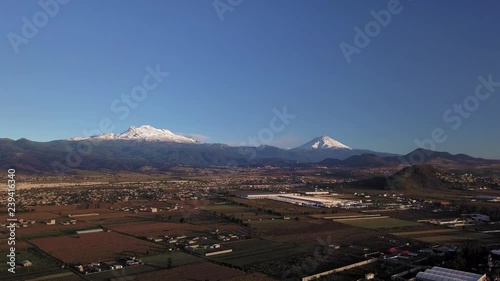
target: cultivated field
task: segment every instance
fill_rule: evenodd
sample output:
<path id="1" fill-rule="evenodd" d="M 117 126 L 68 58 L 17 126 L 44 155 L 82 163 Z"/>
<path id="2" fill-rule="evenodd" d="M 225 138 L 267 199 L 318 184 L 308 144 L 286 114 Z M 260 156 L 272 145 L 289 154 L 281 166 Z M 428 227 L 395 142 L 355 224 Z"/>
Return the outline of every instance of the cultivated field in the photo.
<path id="1" fill-rule="evenodd" d="M 203 210 L 217 214 L 223 214 L 228 216 L 232 216 L 246 221 L 253 220 L 279 218 L 279 216 L 270 214 L 266 212 L 260 211 L 256 209 L 237 205 L 229 204 L 212 204 L 201 207 Z"/>
<path id="2" fill-rule="evenodd" d="M 235 242 L 225 243 L 224 246 L 228 248 L 233 249 L 232 253 L 214 256 L 210 259 L 244 268 L 248 267 L 255 264 L 301 254 L 312 252 L 314 248 L 306 245 L 299 246 L 294 244 L 273 241 L 261 239 L 251 239 L 249 240 L 239 241 Z"/>
<path id="3" fill-rule="evenodd" d="M 156 244 L 113 232 L 102 232 L 98 233 L 92 233 L 77 235 L 54 237 L 34 239 L 30 242 L 49 254 L 66 263 L 88 263 L 92 262 L 112 260 L 126 256 L 135 254 L 141 256 L 160 252 L 165 250 L 162 247 Z"/>
<path id="4" fill-rule="evenodd" d="M 347 219 L 338 219 L 337 222 L 353 226 L 371 229 L 396 228 L 405 227 L 421 226 L 421 224 L 416 222 L 403 220 L 387 217 L 375 217 L 371 218 L 367 218 Z"/>
<path id="5" fill-rule="evenodd" d="M 154 266 L 158 267 L 162 267 L 166 268 L 169 258 L 172 260 L 172 267 L 176 267 L 194 263 L 202 262 L 204 260 L 199 257 L 179 251 L 180 252 L 172 252 L 144 257 L 142 259 L 145 264 Z"/>
<path id="6" fill-rule="evenodd" d="M 221 280 L 219 281 L 233 280 L 230 278 L 241 277 L 247 275 L 247 273 L 233 269 L 217 265 L 207 262 L 200 263 L 197 263 L 166 270 L 161 270 L 143 274 L 128 276 L 126 280 L 137 280 L 160 281 L 171 280 L 182 281 L 205 280 Z M 124 280 L 122 278 L 110 279 L 115 281 Z"/>
<path id="7" fill-rule="evenodd" d="M 267 209 L 271 209 L 283 215 L 287 215 L 292 216 L 304 214 L 319 214 L 326 209 L 321 209 L 309 207 L 304 206 L 294 205 L 288 203 L 267 199 L 252 199 L 252 200 L 240 198 L 235 198 L 234 201 L 240 203 L 248 205 L 254 208 L 260 208 L 265 210 Z"/>
<path id="8" fill-rule="evenodd" d="M 33 248 L 26 248 L 22 249 L 16 248 L 16 257 L 17 261 L 28 260 L 32 262 L 33 266 L 29 268 L 16 268 L 16 274 L 12 274 L 7 272 L 8 266 L 4 259 L 2 263 L 0 263 L 0 280 L 24 280 L 29 276 L 30 278 L 34 278 L 46 275 L 49 275 L 63 273 L 66 271 L 61 269 L 58 263 L 54 260 L 49 257 L 45 256 Z M 5 257 L 9 252 L 5 250 L 0 250 L 0 256 Z"/>
<path id="9" fill-rule="evenodd" d="M 328 240 L 338 244 L 344 243 L 349 244 L 353 242 L 362 241 L 366 239 L 377 235 L 375 232 L 369 229 L 360 228 L 337 222 L 319 219 L 308 219 L 302 218 L 298 221 L 292 220 L 282 220 L 252 221 L 251 226 L 256 228 L 256 230 L 265 234 L 267 239 L 300 244 L 305 243 L 315 243 Z"/>
<path id="10" fill-rule="evenodd" d="M 391 234 L 399 237 L 403 237 L 413 239 L 427 243 L 433 244 L 437 243 L 442 244 L 457 244 L 466 240 L 479 240 L 483 243 L 488 244 L 498 243 L 498 237 L 492 235 L 455 229 L 449 228 L 451 229 L 439 229 L 418 231 L 404 232 L 396 232 Z"/>
<path id="11" fill-rule="evenodd" d="M 161 237 L 167 235 L 172 237 L 186 235 L 190 234 L 192 232 L 208 232 L 216 230 L 232 232 L 235 234 L 246 234 L 247 232 L 246 228 L 236 224 L 229 223 L 226 221 L 218 220 L 214 220 L 208 223 L 199 225 L 195 224 L 174 222 L 164 222 L 146 221 L 109 226 L 109 228 L 115 231 L 128 234 L 139 237 Z"/>

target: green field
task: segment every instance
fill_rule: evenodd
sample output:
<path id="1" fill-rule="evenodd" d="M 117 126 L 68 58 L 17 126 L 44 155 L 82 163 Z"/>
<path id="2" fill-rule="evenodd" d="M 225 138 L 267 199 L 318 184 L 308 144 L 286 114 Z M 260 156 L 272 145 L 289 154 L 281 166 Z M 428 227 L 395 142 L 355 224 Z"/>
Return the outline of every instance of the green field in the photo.
<path id="1" fill-rule="evenodd" d="M 336 220 L 338 222 L 346 224 L 353 226 L 371 229 L 393 228 L 406 227 L 423 225 L 416 222 L 391 218 L 371 218 L 369 219 L 364 219 L 342 220 Z"/>
<path id="2" fill-rule="evenodd" d="M 296 255 L 313 252 L 313 248 L 307 245 L 299 245 L 278 242 L 261 239 L 252 239 L 227 243 L 223 244 L 225 248 L 233 249 L 232 253 L 209 257 L 211 259 L 241 267 L 248 267 L 254 264 L 270 261 L 282 258 L 287 258 L 291 256 Z"/>
<path id="3" fill-rule="evenodd" d="M 45 256 L 32 248 L 28 248 L 24 249 L 16 249 L 16 262 L 19 262 L 23 260 L 28 260 L 34 264 L 30 267 L 22 268 L 16 268 L 15 274 L 10 273 L 7 271 L 8 267 L 7 263 L 5 262 L 0 263 L 0 276 L 4 276 L 6 278 L 0 278 L 2 280 L 21 280 L 32 279 L 43 276 L 67 272 L 66 270 L 61 269 L 59 264 L 51 258 Z M 6 260 L 7 251 L 0 251 L 0 255 Z M 9 277 L 16 277 L 13 279 L 9 279 Z"/>

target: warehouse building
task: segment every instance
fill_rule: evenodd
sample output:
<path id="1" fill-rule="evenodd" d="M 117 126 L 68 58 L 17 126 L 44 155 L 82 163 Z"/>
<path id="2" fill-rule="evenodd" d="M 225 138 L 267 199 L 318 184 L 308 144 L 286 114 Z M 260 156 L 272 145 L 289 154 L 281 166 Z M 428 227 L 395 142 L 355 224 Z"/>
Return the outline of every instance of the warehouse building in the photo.
<path id="1" fill-rule="evenodd" d="M 435 266 L 430 269 L 418 273 L 415 280 L 422 281 L 484 281 L 488 279 L 485 274 L 483 275 L 461 271 L 445 268 Z"/>
<path id="2" fill-rule="evenodd" d="M 354 201 L 338 199 L 336 198 L 316 196 L 302 196 L 298 194 L 294 193 L 263 193 L 259 194 L 248 194 L 238 195 L 242 198 L 249 199 L 267 199 L 279 201 L 297 205 L 305 206 L 320 207 L 342 207 L 349 206 L 355 203 Z"/>
<path id="3" fill-rule="evenodd" d="M 100 229 L 92 229 L 84 230 L 76 231 L 77 234 L 82 234 L 95 233 L 102 232 L 105 230 L 98 228 Z"/>

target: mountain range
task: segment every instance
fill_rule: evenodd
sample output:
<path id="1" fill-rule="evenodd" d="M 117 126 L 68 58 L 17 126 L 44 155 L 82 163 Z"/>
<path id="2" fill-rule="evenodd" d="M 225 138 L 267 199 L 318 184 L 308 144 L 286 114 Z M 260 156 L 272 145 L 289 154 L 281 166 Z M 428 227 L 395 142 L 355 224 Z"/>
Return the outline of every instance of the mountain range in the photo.
<path id="1" fill-rule="evenodd" d="M 155 128 L 147 125 L 139 127 L 131 127 L 121 134 L 106 134 L 45 142 L 37 142 L 24 139 L 15 140 L 7 139 L 0 139 L 0 168 L 15 168 L 30 173 L 83 170 L 102 171 L 134 171 L 149 170 L 162 171 L 174 165 L 213 166 L 235 166 L 281 164 L 291 165 L 298 164 L 349 167 L 378 167 L 399 165 L 406 161 L 411 164 L 415 157 L 424 155 L 423 163 L 434 162 L 462 165 L 492 164 L 499 161 L 476 158 L 462 154 L 454 155 L 444 152 L 438 152 L 420 149 L 406 155 L 400 155 L 353 148 L 327 136 L 321 136 L 295 148 L 286 149 L 265 145 L 257 147 L 202 143 L 192 138 L 173 133 L 168 130 Z"/>
<path id="2" fill-rule="evenodd" d="M 153 127 L 149 125 L 145 125 L 140 127 L 136 127 L 132 126 L 127 130 L 119 134 L 108 133 L 95 136 L 87 137 L 79 137 L 68 139 L 71 141 L 78 141 L 89 140 L 93 141 L 100 140 L 124 140 L 147 141 L 159 142 L 182 143 L 199 143 L 198 141 L 192 138 L 172 133 L 171 131 L 164 129 L 158 129 Z"/>

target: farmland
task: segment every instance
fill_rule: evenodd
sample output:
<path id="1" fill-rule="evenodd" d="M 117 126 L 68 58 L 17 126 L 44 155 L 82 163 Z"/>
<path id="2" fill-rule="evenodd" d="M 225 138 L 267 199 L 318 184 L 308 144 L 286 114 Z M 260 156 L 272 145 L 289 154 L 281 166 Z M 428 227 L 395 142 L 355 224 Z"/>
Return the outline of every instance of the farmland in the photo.
<path id="1" fill-rule="evenodd" d="M 33 266 L 29 268 L 18 268 L 16 271 L 16 276 L 10 276 L 13 278 L 8 278 L 9 274 L 7 271 L 7 263 L 0 263 L 0 275 L 5 277 L 1 278 L 1 280 L 22 280 L 23 276 L 29 276 L 32 278 L 48 275 L 56 274 L 64 272 L 58 265 L 57 261 L 54 260 L 33 248 L 32 247 L 19 250 L 16 256 L 19 260 L 28 260 L 32 262 Z M 7 251 L 1 250 L 0 254 L 3 258 L 7 255 Z"/>
<path id="2" fill-rule="evenodd" d="M 315 243 L 320 240 L 326 240 L 335 241 L 335 243 L 345 243 L 347 244 L 358 241 L 362 241 L 377 234 L 373 230 L 355 227 L 345 224 L 328 220 L 310 219 L 303 217 L 297 221 L 293 219 L 287 220 L 279 220 L 253 221 L 249 224 L 268 239 L 284 242 L 296 243 L 300 244 L 305 243 Z"/>
<path id="3" fill-rule="evenodd" d="M 81 278 L 98 281 L 133 279 L 138 280 L 191 280 L 196 279 L 229 281 L 298 280 L 302 277 L 363 261 L 372 258 L 380 258 L 378 263 L 340 274 L 339 278 L 363 278 L 362 270 L 380 271 L 378 277 L 383 278 L 409 267 L 389 265 L 385 260 L 411 264 L 415 260 L 438 259 L 431 253 L 418 251 L 436 245 L 459 245 L 465 241 L 477 241 L 483 245 L 498 244 L 499 233 L 480 233 L 498 230 L 498 224 L 474 224 L 459 228 L 447 228 L 431 224 L 425 220 L 461 218 L 461 213 L 452 208 L 436 209 L 439 202 L 425 203 L 396 196 L 341 191 L 331 197 L 351 199 L 354 203 L 368 200 L 377 204 L 372 208 L 369 203 L 362 208 L 325 207 L 300 205 L 265 199 L 245 199 L 233 195 L 251 192 L 258 193 L 257 185 L 249 185 L 249 190 L 229 184 L 215 184 L 211 180 L 193 174 L 196 180 L 163 181 L 142 183 L 111 183 L 107 186 L 75 188 L 60 191 L 53 189 L 25 190 L 27 199 L 46 197 L 52 202 L 64 198 L 77 198 L 80 203 L 65 205 L 64 201 L 54 202 L 55 206 L 32 206 L 16 215 L 25 222 L 16 229 L 18 257 L 31 260 L 34 265 L 31 269 L 20 268 L 27 277 L 56 274 L 55 280 L 77 280 Z M 398 205 L 397 201 L 413 202 L 419 209 L 382 209 L 380 204 Z M 71 263 L 80 264 L 85 268 L 76 275 L 60 266 Z M 103 232 L 76 235 L 76 230 L 102 228 Z M 0 251 L 5 251 L 8 232 L 2 229 Z M 231 248 L 232 252 L 207 257 L 202 254 Z M 139 264 L 126 264 L 134 256 L 140 260 Z M 29 248 L 37 249 L 32 256 L 25 255 Z M 302 195 L 302 185 L 293 193 Z M 273 192 L 274 187 L 265 186 L 266 192 Z M 125 268 L 110 268 L 117 263 Z M 190 174 L 199 170 L 185 168 Z M 56 224 L 45 224 L 55 218 Z M 0 219 L 6 219 L 6 214 L 0 214 Z M 258 181 L 266 180 L 259 174 Z M 102 262 L 95 266 L 90 262 Z M 48 271 L 39 271 L 41 266 Z M 169 187 L 174 181 L 176 187 Z M 231 176 L 231 181 L 239 179 Z M 283 185 L 288 192 L 289 186 Z"/>
<path id="4" fill-rule="evenodd" d="M 92 233 L 77 235 L 33 239 L 31 242 L 45 252 L 66 263 L 88 263 L 98 261 L 112 260 L 118 258 L 128 255 L 140 254 L 145 255 L 150 253 L 160 252 L 164 250 L 158 245 L 128 236 L 112 232 L 102 232 L 98 233 Z M 73 249 L 71 252 L 66 249 Z"/>
<path id="5" fill-rule="evenodd" d="M 228 204 L 213 204 L 207 205 L 202 207 L 203 210 L 216 214 L 223 214 L 229 216 L 233 216 L 237 218 L 240 218 L 246 221 L 263 220 L 271 219 L 275 218 L 279 218 L 279 216 L 271 214 L 263 210 L 258 210 L 258 208 L 255 208 L 238 205 L 231 204 L 227 203 Z"/>
<path id="6" fill-rule="evenodd" d="M 299 246 L 292 244 L 272 241 L 261 239 L 249 239 L 251 240 L 237 241 L 238 242 L 225 243 L 224 246 L 233 249 L 233 252 L 228 254 L 212 257 L 211 259 L 244 268 L 247 268 L 254 264 L 282 258 L 305 253 L 308 252 L 312 252 L 313 248 L 306 245 Z"/>
<path id="7" fill-rule="evenodd" d="M 148 256 L 141 259 L 145 262 L 145 264 L 154 266 L 159 267 L 167 267 L 168 259 L 172 259 L 172 267 L 176 267 L 180 266 L 200 262 L 204 260 L 199 257 L 189 254 L 182 252 L 170 252 L 168 253 L 160 254 L 156 255 Z"/>
<path id="8" fill-rule="evenodd" d="M 200 263 L 186 265 L 168 270 L 162 270 L 136 275 L 131 275 L 132 280 L 142 280 L 155 281 L 174 280 L 182 281 L 203 280 L 233 280 L 230 278 L 241 277 L 247 275 L 246 273 L 236 270 L 206 262 L 202 262 Z M 115 279 L 110 279 L 117 281 L 122 279 L 117 278 Z"/>
<path id="9" fill-rule="evenodd" d="M 393 228 L 410 227 L 416 227 L 421 225 L 420 223 L 387 217 L 375 218 L 348 219 L 340 219 L 336 221 L 349 225 L 364 228 L 373 229 Z"/>
<path id="10" fill-rule="evenodd" d="M 448 245 L 452 245 L 462 241 L 470 240 L 474 240 L 483 241 L 483 243 L 498 243 L 498 238 L 493 235 L 486 234 L 455 229 L 447 228 L 448 229 L 438 228 L 435 229 L 419 231 L 399 232 L 390 233 L 399 237 L 403 237 L 412 239 L 432 244 L 438 243 Z"/>
<path id="11" fill-rule="evenodd" d="M 244 227 L 234 224 L 230 224 L 226 221 L 216 219 L 202 224 L 194 224 L 174 222 L 162 222 L 148 221 L 129 223 L 109 226 L 109 229 L 122 233 L 129 234 L 138 237 L 153 237 L 174 236 L 178 236 L 185 235 L 190 232 L 195 232 L 200 233 L 213 231 L 217 229 L 221 231 L 227 231 L 245 235 L 247 231 Z"/>

